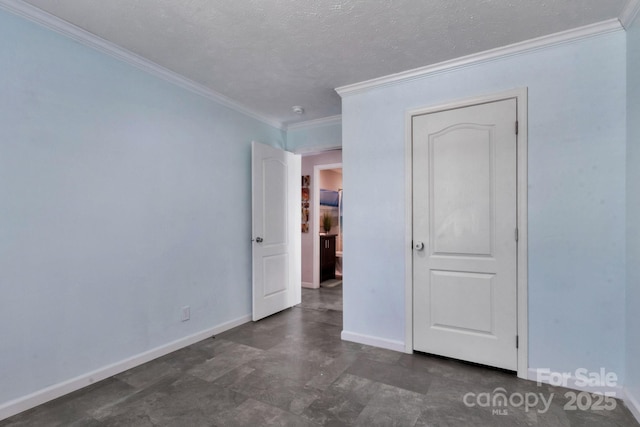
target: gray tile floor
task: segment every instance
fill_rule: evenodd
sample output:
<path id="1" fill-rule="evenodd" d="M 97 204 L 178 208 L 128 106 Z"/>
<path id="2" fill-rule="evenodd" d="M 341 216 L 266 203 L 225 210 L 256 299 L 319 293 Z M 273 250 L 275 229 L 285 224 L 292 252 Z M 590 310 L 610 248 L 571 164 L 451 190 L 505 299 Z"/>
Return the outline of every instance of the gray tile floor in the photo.
<path id="1" fill-rule="evenodd" d="M 425 355 L 409 355 L 341 341 L 342 317 L 342 289 L 338 287 L 315 290 L 303 290 L 303 304 L 256 323 L 250 323 L 203 341 L 1 422 L 0 426 L 295 426 L 519 426 L 638 426 L 621 401 L 617 401 L 615 410 L 564 410 L 564 405 L 571 402 L 564 396 L 569 390 L 545 386 L 518 379 L 512 374 Z M 515 397 L 514 406 L 468 407 L 463 401 L 468 392 L 467 402 L 472 404 L 499 393 L 499 386 L 509 395 L 553 397 L 546 412 L 542 403 L 528 410 Z"/>

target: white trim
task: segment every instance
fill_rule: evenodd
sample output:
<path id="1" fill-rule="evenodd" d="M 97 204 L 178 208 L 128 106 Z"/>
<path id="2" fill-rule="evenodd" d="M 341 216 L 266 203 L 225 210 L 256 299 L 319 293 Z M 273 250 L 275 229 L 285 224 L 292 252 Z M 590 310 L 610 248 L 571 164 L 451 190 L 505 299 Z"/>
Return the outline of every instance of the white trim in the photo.
<path id="1" fill-rule="evenodd" d="M 341 124 L 342 120 L 342 115 L 335 115 L 322 118 L 311 120 L 290 124 L 285 126 L 285 130 L 289 131 L 294 130 L 298 130 L 314 128 L 333 125 Z"/>
<path id="2" fill-rule="evenodd" d="M 517 307 L 519 346 L 518 353 L 518 377 L 526 378 L 529 361 L 528 356 L 529 352 L 528 327 L 528 198 L 528 88 L 522 88 L 512 91 L 517 100 L 517 115 L 519 126 L 517 142 L 517 225 L 518 229 L 517 256 L 517 290 L 518 296 Z"/>
<path id="3" fill-rule="evenodd" d="M 640 397 L 634 396 L 628 388 L 624 388 L 623 392 L 624 394 L 624 400 L 625 404 L 629 410 L 640 424 Z"/>
<path id="4" fill-rule="evenodd" d="M 303 157 L 316 155 L 324 153 L 331 151 L 341 151 L 343 146 L 333 146 L 331 147 L 322 147 L 318 148 L 310 147 L 302 147 L 293 151 L 294 154 L 298 154 Z"/>
<path id="5" fill-rule="evenodd" d="M 405 345 L 404 352 L 409 354 L 413 353 L 413 248 L 413 152 L 412 129 L 412 114 L 405 112 Z"/>
<path id="6" fill-rule="evenodd" d="M 336 88 L 336 92 L 342 97 L 364 92 L 376 88 L 393 85 L 439 73 L 445 72 L 507 57 L 521 54 L 561 44 L 575 42 L 587 38 L 622 30 L 621 22 L 616 18 L 541 37 L 453 59 L 430 65 L 357 83 Z"/>
<path id="7" fill-rule="evenodd" d="M 174 341 L 120 361 L 103 367 L 93 371 L 42 389 L 28 395 L 6 402 L 0 406 L 0 420 L 7 418 L 92 384 L 148 362 L 155 359 L 243 324 L 251 321 L 251 314 L 247 315 L 238 318 Z"/>
<path id="8" fill-rule="evenodd" d="M 301 285 L 303 288 L 308 288 L 313 289 L 314 287 L 312 282 L 302 282 Z"/>
<path id="9" fill-rule="evenodd" d="M 521 378 L 528 378 L 528 239 L 528 231 L 527 204 L 528 184 L 527 167 L 528 161 L 527 88 L 520 88 L 499 93 L 481 96 L 453 102 L 441 105 L 409 110 L 405 111 L 405 343 L 403 351 L 407 353 L 413 353 L 413 260 L 412 237 L 413 231 L 412 206 L 412 116 L 507 99 L 515 98 L 517 102 L 517 118 L 519 125 L 517 155 L 517 226 L 519 230 L 519 236 L 517 244 L 517 287 L 518 291 L 517 306 L 519 345 L 517 354 L 518 362 L 517 376 Z"/>
<path id="10" fill-rule="evenodd" d="M 640 0 L 629 0 L 619 19 L 622 26 L 627 29 L 632 25 L 637 18 L 640 13 Z"/>
<path id="11" fill-rule="evenodd" d="M 281 130 L 285 130 L 283 124 L 277 119 L 256 112 L 225 96 L 170 70 L 89 32 L 25 2 L 20 0 L 0 0 L 0 7 L 10 12 L 49 29 L 91 48 L 111 56 L 150 74 L 197 94 L 238 112 Z"/>
<path id="12" fill-rule="evenodd" d="M 320 237 L 319 233 L 320 215 L 320 171 L 323 170 L 334 169 L 343 167 L 343 163 L 333 163 L 329 164 L 322 164 L 314 165 L 313 174 L 313 203 L 312 212 L 314 223 L 314 229 L 309 231 L 313 233 L 313 281 L 312 288 L 320 288 L 320 268 L 319 253 Z"/>
<path id="13" fill-rule="evenodd" d="M 599 394 L 612 393 L 611 396 L 622 400 L 625 396 L 625 391 L 622 386 L 594 386 L 590 387 L 585 385 L 578 385 L 579 380 L 573 375 L 569 376 L 565 381 L 567 381 L 560 386 L 574 390 L 585 391 L 591 393 Z M 537 383 L 538 382 L 537 369 L 533 368 L 529 368 L 526 379 L 528 379 Z M 540 381 L 540 383 L 548 384 L 554 386 L 557 384 L 552 384 L 547 381 Z M 552 372 L 558 375 L 558 378 L 564 374 L 557 372 Z"/>
<path id="14" fill-rule="evenodd" d="M 405 346 L 403 342 L 399 341 L 386 339 L 362 334 L 347 331 L 343 330 L 341 333 L 341 339 L 344 341 L 348 341 L 357 343 L 391 350 L 400 352 L 404 352 Z"/>

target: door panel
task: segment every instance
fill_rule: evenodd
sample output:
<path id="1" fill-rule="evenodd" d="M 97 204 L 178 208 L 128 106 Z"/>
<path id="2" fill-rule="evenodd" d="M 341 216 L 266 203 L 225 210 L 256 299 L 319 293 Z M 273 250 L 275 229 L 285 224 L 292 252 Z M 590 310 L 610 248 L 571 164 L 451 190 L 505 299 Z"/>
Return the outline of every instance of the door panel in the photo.
<path id="1" fill-rule="evenodd" d="M 516 217 L 516 99 L 501 101 L 421 115 L 413 117 L 413 240 L 424 243 L 424 249 L 414 251 L 414 349 L 512 370 L 517 370 L 516 336 L 517 332 L 516 243 L 515 239 Z"/>
<path id="2" fill-rule="evenodd" d="M 300 251 L 300 233 L 299 229 L 301 220 L 300 199 L 300 185 L 301 165 L 299 156 L 263 144 L 252 142 L 252 189 L 253 279 L 252 316 L 255 321 L 290 307 L 301 302 Z"/>
<path id="3" fill-rule="evenodd" d="M 491 211 L 492 201 L 491 181 L 493 173 L 491 161 L 492 143 L 490 126 L 472 126 L 467 125 L 448 128 L 432 137 L 430 161 L 430 168 L 432 175 L 432 214 L 431 231 L 434 253 L 478 255 L 491 255 L 493 228 L 491 222 L 492 215 Z"/>
<path id="4" fill-rule="evenodd" d="M 287 245 L 287 195 L 288 191 L 287 184 L 288 167 L 286 163 L 280 159 L 266 158 L 263 161 L 263 176 L 262 180 L 263 186 L 263 190 L 269 197 L 263 197 L 263 205 L 262 210 L 263 214 L 264 241 L 263 246 L 266 247 L 272 245 Z"/>
<path id="5" fill-rule="evenodd" d="M 430 301 L 432 313 L 432 325 L 438 328 L 464 332 L 469 332 L 489 334 L 493 333 L 493 281 L 495 275 L 489 274 L 442 271 L 431 271 L 431 296 Z M 460 295 L 465 295 L 465 298 L 460 298 Z"/>
<path id="6" fill-rule="evenodd" d="M 263 257 L 262 262 L 263 268 L 264 282 L 263 297 L 269 297 L 281 292 L 286 292 L 289 281 L 288 272 L 288 254 L 278 254 L 276 255 Z"/>

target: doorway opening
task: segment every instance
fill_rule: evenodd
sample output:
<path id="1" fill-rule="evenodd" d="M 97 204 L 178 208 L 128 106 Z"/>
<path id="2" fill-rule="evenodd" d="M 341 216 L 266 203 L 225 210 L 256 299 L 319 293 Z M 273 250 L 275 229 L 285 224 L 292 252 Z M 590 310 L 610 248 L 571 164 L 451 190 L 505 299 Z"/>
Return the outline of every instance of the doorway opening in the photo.
<path id="1" fill-rule="evenodd" d="M 336 165 L 316 166 L 318 178 L 318 196 L 314 202 L 314 215 L 318 220 L 317 232 L 319 239 L 318 249 L 319 253 L 316 260 L 314 256 L 314 269 L 317 260 L 319 279 L 319 286 L 330 288 L 342 285 L 342 263 L 343 235 L 342 228 L 343 218 L 342 214 L 343 200 L 342 175 L 342 167 L 332 167 Z"/>
<path id="2" fill-rule="evenodd" d="M 302 308 L 342 311 L 342 295 L 343 263 L 342 250 L 343 246 L 342 207 L 343 196 L 342 175 L 342 150 L 332 150 L 318 153 L 302 154 L 303 195 L 302 213 L 303 219 L 301 253 L 302 292 Z"/>

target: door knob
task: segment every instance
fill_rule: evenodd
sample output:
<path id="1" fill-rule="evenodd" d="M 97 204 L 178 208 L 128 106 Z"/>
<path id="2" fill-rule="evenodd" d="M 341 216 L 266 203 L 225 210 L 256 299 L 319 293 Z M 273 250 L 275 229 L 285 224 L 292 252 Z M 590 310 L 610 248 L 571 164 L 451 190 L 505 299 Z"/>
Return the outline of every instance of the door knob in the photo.
<path id="1" fill-rule="evenodd" d="M 416 251 L 420 251 L 424 249 L 424 243 L 419 241 L 416 241 L 414 244 L 414 248 Z"/>
<path id="2" fill-rule="evenodd" d="M 254 240 L 258 243 L 262 243 L 263 242 L 263 238 L 259 237 L 258 237 Z"/>

